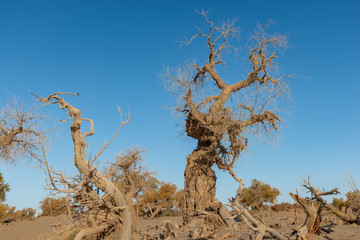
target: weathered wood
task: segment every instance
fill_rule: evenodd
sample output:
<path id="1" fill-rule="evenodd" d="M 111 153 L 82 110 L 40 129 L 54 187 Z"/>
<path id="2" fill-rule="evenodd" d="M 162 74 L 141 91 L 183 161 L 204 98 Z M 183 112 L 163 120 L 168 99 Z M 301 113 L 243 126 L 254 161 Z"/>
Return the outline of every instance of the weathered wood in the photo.
<path id="1" fill-rule="evenodd" d="M 262 240 L 264 236 L 265 232 L 267 232 L 274 236 L 276 239 L 281 240 L 287 240 L 287 238 L 282 235 L 274 229 L 265 225 L 259 221 L 254 218 L 246 209 L 239 204 L 232 202 L 229 206 L 231 207 L 237 212 L 247 225 L 249 227 L 253 230 L 257 232 L 256 240 Z"/>
<path id="2" fill-rule="evenodd" d="M 335 207 L 331 204 L 327 203 L 322 197 L 322 196 L 327 195 L 334 195 L 339 194 L 339 192 L 337 188 L 331 190 L 326 192 L 321 192 L 317 189 L 316 189 L 310 184 L 310 180 L 308 178 L 308 180 L 304 182 L 303 186 L 309 190 L 317 201 L 319 202 L 325 207 L 337 216 L 343 220 L 349 223 L 355 223 L 360 226 L 360 216 L 357 216 L 352 213 L 346 213 L 341 211 Z"/>
<path id="3" fill-rule="evenodd" d="M 297 231 L 297 235 L 300 239 L 302 238 L 306 238 L 307 235 L 311 233 L 318 234 L 319 234 L 320 231 L 321 213 L 323 209 L 324 205 L 320 204 L 318 208 L 315 206 L 314 202 L 310 199 L 306 199 L 301 197 L 297 194 L 289 193 L 289 194 L 293 199 L 293 200 L 301 206 L 307 215 L 305 220 L 303 224 L 299 227 Z"/>
<path id="4" fill-rule="evenodd" d="M 119 213 L 117 222 L 122 225 L 121 232 L 121 239 L 126 240 L 131 239 L 132 225 L 131 215 L 124 196 L 116 186 L 95 167 L 86 160 L 85 148 L 87 145 L 85 141 L 86 137 L 90 136 L 94 134 L 94 125 L 92 119 L 83 119 L 81 115 L 81 111 L 70 104 L 61 98 L 62 93 L 55 93 L 45 98 L 39 97 L 41 102 L 48 104 L 57 103 L 61 109 L 66 109 L 69 116 L 68 121 L 73 117 L 73 121 L 70 126 L 71 134 L 74 145 L 74 163 L 80 173 L 91 179 L 94 184 L 109 197 L 114 201 L 115 205 L 114 209 L 118 209 Z M 89 235 L 90 234 L 94 234 L 109 227 L 105 224 L 91 230 L 85 229 L 79 232 L 75 239 L 80 240 Z M 81 130 L 82 122 L 87 120 L 90 124 L 90 130 L 83 133 Z"/>
<path id="5" fill-rule="evenodd" d="M 218 73 L 217 66 L 225 64 L 222 60 L 223 53 L 230 49 L 235 49 L 230 44 L 230 39 L 238 34 L 238 29 L 232 21 L 226 24 L 218 25 L 208 19 L 207 12 L 201 12 L 209 26 L 209 31 L 205 32 L 201 31 L 183 44 L 190 44 L 194 38 L 203 38 L 209 51 L 207 60 L 202 66 L 195 63 L 187 67 L 177 67 L 172 71 L 169 67 L 165 70 L 164 79 L 169 85 L 169 90 L 181 99 L 181 103 L 175 110 L 185 118 L 185 131 L 187 135 L 197 141 L 197 147 L 187 158 L 186 168 L 185 172 L 183 217 L 185 222 L 189 222 L 191 217 L 196 217 L 196 209 L 204 211 L 215 201 L 215 190 L 216 176 L 212 168 L 215 164 L 219 169 L 230 172 L 233 176 L 232 168 L 241 154 L 248 146 L 248 135 L 258 136 L 262 133 L 271 134 L 278 130 L 278 125 L 281 120 L 277 113 L 271 111 L 267 106 L 281 95 L 288 89 L 283 77 L 277 78 L 270 76 L 270 69 L 276 66 L 275 60 L 277 56 L 273 52 L 274 48 L 287 46 L 286 37 L 281 35 L 267 35 L 263 27 L 259 27 L 253 37 L 256 43 L 250 53 L 249 60 L 252 67 L 249 73 L 239 80 L 233 80 L 234 84 L 228 82 Z M 259 99 L 246 101 L 247 89 L 253 86 L 260 89 L 258 93 L 262 95 Z M 234 103 L 229 103 L 229 99 L 236 94 L 241 97 Z"/>

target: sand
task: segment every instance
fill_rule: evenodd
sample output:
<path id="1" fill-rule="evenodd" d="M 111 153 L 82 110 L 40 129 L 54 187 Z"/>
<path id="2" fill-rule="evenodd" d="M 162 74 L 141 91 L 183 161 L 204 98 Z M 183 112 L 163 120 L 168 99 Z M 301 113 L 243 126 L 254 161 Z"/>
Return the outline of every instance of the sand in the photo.
<path id="1" fill-rule="evenodd" d="M 67 222 L 67 216 L 59 216 L 55 217 L 41 217 L 33 221 L 29 221 L 15 222 L 7 224 L 0 224 L 0 240 L 57 240 L 66 239 L 63 237 L 59 237 L 54 230 L 58 229 Z M 334 222 L 336 225 L 332 227 L 333 232 L 327 235 L 327 238 L 323 237 L 316 237 L 315 239 L 349 240 L 360 240 L 360 226 L 353 224 L 345 224 L 340 220 L 333 216 L 323 216 L 322 226 Z M 282 233 L 288 234 L 303 222 L 305 215 L 301 213 L 295 224 L 291 225 L 294 219 L 294 212 L 268 212 L 263 215 L 264 221 L 269 225 L 280 224 L 276 226 L 278 231 Z M 162 217 L 155 219 L 139 219 L 138 226 L 141 231 L 161 224 L 163 221 L 168 220 L 175 221 L 181 224 L 181 217 Z M 230 239 L 251 240 L 250 235 L 252 232 L 244 226 L 241 226 L 240 231 L 236 232 Z M 176 239 L 186 239 L 186 234 L 180 234 Z M 227 233 L 225 231 L 217 233 L 217 237 Z M 118 239 L 115 235 L 112 239 Z"/>

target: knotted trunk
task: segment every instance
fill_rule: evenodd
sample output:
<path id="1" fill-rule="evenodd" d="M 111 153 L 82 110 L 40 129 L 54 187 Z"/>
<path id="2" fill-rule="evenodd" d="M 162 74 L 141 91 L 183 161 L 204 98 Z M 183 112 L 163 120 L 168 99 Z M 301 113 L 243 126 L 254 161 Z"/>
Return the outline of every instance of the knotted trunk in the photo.
<path id="1" fill-rule="evenodd" d="M 207 150 L 208 144 L 199 142 L 198 148 L 193 151 L 187 158 L 187 163 L 185 171 L 184 198 L 183 210 L 183 214 L 184 222 L 188 223 L 190 221 L 191 217 L 198 213 L 195 210 L 206 211 L 215 200 L 216 186 L 215 188 L 216 181 L 216 177 L 215 173 L 212 168 L 213 162 L 213 157 Z"/>
<path id="2" fill-rule="evenodd" d="M 298 228 L 297 233 L 297 238 L 300 239 L 305 239 L 307 235 L 312 233 L 314 234 L 318 234 L 320 233 L 321 213 L 325 205 L 321 204 L 320 203 L 319 207 L 316 207 L 311 199 L 302 198 L 297 194 L 289 193 L 289 194 L 293 199 L 295 201 L 302 207 L 306 214 L 307 215 L 304 223 Z"/>

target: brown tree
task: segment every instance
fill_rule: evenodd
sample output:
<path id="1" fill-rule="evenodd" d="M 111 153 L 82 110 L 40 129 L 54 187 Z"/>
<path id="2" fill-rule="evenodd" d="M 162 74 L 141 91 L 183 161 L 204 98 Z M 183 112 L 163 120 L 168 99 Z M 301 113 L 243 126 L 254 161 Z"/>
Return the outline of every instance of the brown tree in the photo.
<path id="1" fill-rule="evenodd" d="M 269 185 L 257 180 L 258 179 L 253 179 L 251 183 L 251 186 L 247 188 L 243 188 L 243 190 L 240 197 L 238 202 L 246 207 L 252 207 L 250 208 L 254 210 L 254 209 L 259 210 L 261 209 L 264 203 L 269 203 L 274 204 L 277 198 L 280 194 L 280 192 L 277 188 L 273 188 Z"/>
<path id="2" fill-rule="evenodd" d="M 223 54 L 235 48 L 229 43 L 232 39 L 237 38 L 239 32 L 234 21 L 217 24 L 208 19 L 207 12 L 201 11 L 209 28 L 207 32 L 203 32 L 199 27 L 199 33 L 183 43 L 187 45 L 199 38 L 204 40 L 208 49 L 207 60 L 204 64 L 200 65 L 196 63 L 186 66 L 179 66 L 175 68 L 166 68 L 162 76 L 167 85 L 169 91 L 179 97 L 182 102 L 174 109 L 185 118 L 185 130 L 188 136 L 197 140 L 197 147 L 187 158 L 185 173 L 183 214 L 186 222 L 199 210 L 206 211 L 215 200 L 216 185 L 216 176 L 212 166 L 216 165 L 220 169 L 228 172 L 238 181 L 242 184 L 242 180 L 236 177 L 233 170 L 234 165 L 242 153 L 248 146 L 248 138 L 263 134 L 272 136 L 279 128 L 280 118 L 276 110 L 280 96 L 286 98 L 287 86 L 284 80 L 287 75 L 277 77 L 276 53 L 279 49 L 287 47 L 287 39 L 284 35 L 275 34 L 271 35 L 266 32 L 267 26 L 258 26 L 252 37 L 253 46 L 249 51 L 250 72 L 244 74 L 241 80 L 227 80 L 221 75 L 218 67 L 224 66 Z"/>
<path id="3" fill-rule="evenodd" d="M 139 201 L 143 206 L 144 209 L 147 209 L 150 218 L 155 218 L 161 212 L 159 211 L 165 210 L 168 215 L 172 210 L 170 209 L 178 208 L 181 206 L 183 197 L 182 190 L 178 190 L 177 186 L 174 184 L 162 182 L 157 181 L 156 184 L 149 188 L 149 187 L 145 188 L 143 192 L 140 196 Z"/>
<path id="4" fill-rule="evenodd" d="M 12 207 L 6 204 L 2 203 L 0 203 L 0 221 L 4 223 L 9 223 L 14 221 L 31 220 L 35 219 L 36 210 L 31 208 L 28 208 L 20 210 L 15 211 L 16 209 L 16 207 Z"/>
<path id="5" fill-rule="evenodd" d="M 2 221 L 10 218 L 11 219 L 14 214 L 16 207 L 12 207 L 7 204 L 1 203 L 0 204 L 0 221 Z"/>
<path id="6" fill-rule="evenodd" d="M 133 226 L 136 231 L 136 220 L 137 215 L 134 208 L 134 200 L 137 199 L 143 188 L 149 187 L 153 181 L 154 177 L 154 173 L 149 171 L 142 164 L 143 160 L 143 156 L 144 150 L 138 147 L 127 149 L 124 153 L 116 155 L 114 163 L 109 164 L 106 171 L 106 175 L 116 186 L 124 195 L 130 211 L 133 217 Z"/>
<path id="7" fill-rule="evenodd" d="M 116 136 L 123 125 L 129 122 L 129 118 L 122 122 L 113 139 L 105 145 L 101 151 L 93 158 L 87 159 L 85 150 L 88 145 L 85 141 L 86 138 L 94 134 L 94 122 L 90 119 L 82 118 L 82 114 L 80 109 L 74 107 L 61 97 L 66 94 L 75 95 L 80 94 L 64 93 L 55 93 L 45 97 L 40 97 L 35 95 L 44 105 L 51 104 L 56 104 L 69 115 L 65 122 L 73 118 L 70 128 L 72 138 L 74 146 L 74 163 L 78 170 L 79 174 L 72 183 L 61 174 L 56 172 L 48 165 L 45 154 L 44 155 L 46 167 L 48 172 L 51 184 L 54 190 L 60 192 L 71 193 L 74 201 L 78 207 L 76 211 L 86 213 L 87 218 L 85 223 L 89 226 L 82 226 L 81 231 L 76 235 L 75 240 L 80 240 L 90 236 L 106 237 L 121 226 L 121 239 L 131 239 L 132 227 L 131 215 L 123 193 L 106 177 L 96 168 L 93 164 Z M 85 121 L 90 123 L 90 129 L 86 132 L 82 132 L 82 123 Z M 62 191 L 57 187 L 56 182 L 68 187 L 69 188 Z M 103 196 L 99 194 L 99 191 L 104 192 Z"/>
<path id="8" fill-rule="evenodd" d="M 35 108 L 26 109 L 26 108 L 18 103 L 15 97 L 12 97 L 11 101 L 1 109 L 0 114 L 0 159 L 7 163 L 16 163 L 18 159 L 36 157 L 36 154 L 39 149 L 39 139 L 42 139 L 42 142 L 45 143 L 45 131 L 41 130 L 38 122 L 44 118 L 37 112 Z"/>
<path id="9" fill-rule="evenodd" d="M 4 179 L 1 173 L 0 174 L 0 202 L 4 202 L 6 199 L 6 193 L 10 191 L 10 187 L 8 183 L 5 183 Z"/>
<path id="10" fill-rule="evenodd" d="M 68 205 L 69 203 L 65 197 L 57 198 L 47 197 L 41 201 L 39 202 L 40 206 L 41 212 L 42 210 L 41 216 L 56 216 L 66 214 L 68 213 Z"/>

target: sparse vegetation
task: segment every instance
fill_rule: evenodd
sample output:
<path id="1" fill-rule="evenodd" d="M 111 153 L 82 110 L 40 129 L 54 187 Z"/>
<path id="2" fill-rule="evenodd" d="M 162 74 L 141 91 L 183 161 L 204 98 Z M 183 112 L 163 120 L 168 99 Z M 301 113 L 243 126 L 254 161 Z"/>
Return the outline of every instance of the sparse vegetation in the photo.
<path id="1" fill-rule="evenodd" d="M 332 203 L 333 206 L 340 210 L 345 209 L 343 208 L 347 209 L 349 207 L 349 203 L 342 198 L 335 198 L 334 196 Z"/>
<path id="2" fill-rule="evenodd" d="M 346 202 L 346 206 L 351 208 L 354 214 L 358 216 L 360 216 L 360 192 L 357 188 L 352 191 L 350 191 L 347 193 L 346 194 L 347 199 Z"/>
<path id="3" fill-rule="evenodd" d="M 239 203 L 245 206 L 246 207 L 251 207 L 252 210 L 260 210 L 265 203 L 273 204 L 275 203 L 277 198 L 280 194 L 279 190 L 275 188 L 273 188 L 269 185 L 257 180 L 258 179 L 252 179 L 250 187 L 246 188 L 245 187 L 241 193 Z"/>
<path id="4" fill-rule="evenodd" d="M 20 210 L 15 211 L 16 209 L 16 207 L 12 207 L 7 204 L 1 203 L 0 204 L 0 222 L 4 222 L 2 221 L 8 222 L 17 221 L 30 220 L 34 220 L 35 218 L 36 210 L 32 208 L 27 208 Z"/>
<path id="5" fill-rule="evenodd" d="M 12 217 L 14 219 L 17 221 L 20 220 L 20 221 L 27 220 L 34 220 L 35 218 L 36 210 L 32 208 L 24 208 L 26 209 L 19 210 L 14 213 Z"/>
<path id="6" fill-rule="evenodd" d="M 41 211 L 42 211 L 41 216 L 56 216 L 61 215 L 68 214 L 68 201 L 65 197 L 57 198 L 47 197 L 44 199 L 39 203 Z"/>
<path id="7" fill-rule="evenodd" d="M 287 202 L 283 202 L 278 204 L 274 204 L 270 207 L 272 208 L 270 209 L 276 212 L 283 211 L 289 211 L 296 207 L 297 206 L 293 206 L 295 205 Z"/>
<path id="8" fill-rule="evenodd" d="M 165 66 L 160 76 L 168 91 L 176 97 L 175 114 L 180 120 L 181 131 L 192 148 L 185 157 L 183 147 L 173 150 L 168 135 L 162 135 L 164 129 L 169 130 L 164 117 L 154 106 L 167 104 L 172 101 L 161 96 L 150 80 L 159 60 L 173 63 L 184 57 L 174 52 L 170 55 L 163 54 L 164 49 L 171 50 L 162 40 L 168 41 L 174 31 L 181 31 L 187 26 L 185 6 L 181 1 L 167 11 L 166 4 L 119 3 L 124 11 L 114 8 L 116 16 L 127 16 L 121 19 L 115 18 L 108 9 L 113 3 L 93 3 L 79 3 L 63 6 L 58 2 L 50 9 L 43 7 L 54 3 L 15 5 L 6 2 L 5 24 L 1 25 L 0 53 L 6 57 L 0 62 L 3 89 L 15 88 L 17 93 L 28 91 L 29 85 L 39 93 L 29 95 L 39 102 L 34 108 L 27 97 L 26 104 L 19 104 L 13 96 L 7 104 L 0 103 L 0 167 L 20 167 L 20 171 L 10 178 L 6 169 L 0 169 L 0 239 L 128 240 L 133 239 L 159 240 L 182 239 L 256 239 L 299 240 L 322 239 L 356 239 L 360 234 L 360 192 L 351 176 L 348 181 L 349 187 L 339 198 L 340 189 L 334 187 L 329 191 L 322 188 L 334 183 L 344 169 L 348 170 L 356 154 L 348 151 L 357 139 L 355 99 L 358 87 L 351 84 L 356 78 L 357 40 L 353 25 L 355 14 L 344 16 L 340 11 L 351 5 L 342 3 L 331 13 L 331 3 L 323 4 L 297 4 L 304 14 L 315 13 L 316 18 L 306 18 L 293 14 L 294 21 L 275 27 L 270 19 L 267 24 L 249 25 L 256 18 L 265 19 L 270 15 L 283 17 L 296 12 L 288 10 L 282 2 L 280 12 L 273 9 L 274 1 L 263 4 L 259 1 L 249 9 L 234 2 L 202 3 L 221 8 L 221 13 L 226 19 L 228 6 L 241 11 L 240 21 L 247 20 L 242 31 L 237 25 L 237 20 L 215 21 L 210 18 L 210 12 L 198 10 L 202 23 L 188 39 L 180 41 L 181 46 L 191 46 L 192 60 L 173 67 Z M 292 96 L 288 88 L 290 75 L 282 72 L 294 71 L 289 62 L 303 65 L 299 74 L 316 79 L 313 84 L 299 87 L 301 83 L 296 82 L 295 99 L 308 98 L 297 113 L 305 114 L 289 125 L 293 132 L 280 138 L 297 140 L 286 142 L 286 151 L 254 153 L 256 162 L 261 155 L 259 166 L 246 161 L 248 153 L 261 148 L 257 142 L 275 142 L 286 116 L 292 115 L 288 110 Z M 302 183 L 303 193 L 297 190 L 289 193 L 294 202 L 278 203 L 281 186 L 261 179 L 289 181 L 282 187 L 288 186 L 293 177 L 310 173 L 315 174 L 316 181 L 325 185 L 314 187 L 309 178 Z M 124 117 L 118 105 L 119 119 L 107 114 L 107 107 L 119 101 L 134 109 L 147 124 L 135 125 L 136 130 L 130 133 L 126 130 L 121 143 L 115 143 L 121 128 L 133 120 L 131 114 Z M 39 202 L 40 214 L 33 208 L 16 209 L 13 205 L 32 204 L 41 187 L 33 168 L 24 170 L 18 163 L 25 160 L 36 164 L 46 175 L 45 188 L 50 194 Z M 292 50 L 286 59 L 280 58 L 289 45 L 287 36 L 273 31 L 285 32 L 296 20 L 305 31 L 289 34 L 302 37 L 295 45 L 307 47 L 299 50 Z M 54 109 L 48 112 L 51 119 L 60 118 L 60 126 L 54 139 L 44 129 L 44 115 L 39 113 L 40 105 L 42 110 Z M 118 128 L 109 140 L 98 139 L 94 132 L 108 133 L 111 121 L 118 121 Z M 50 89 L 75 89 L 85 94 L 79 99 L 79 93 L 57 92 L 42 94 Z M 219 171 L 230 174 L 232 178 L 225 186 L 218 181 Z M 115 155 L 105 155 L 105 151 L 122 149 L 135 143 L 144 145 L 129 148 Z M 234 197 L 229 199 L 226 192 L 234 191 L 232 184 L 239 188 Z M 177 187 L 179 175 L 184 177 L 184 186 Z M 235 169 L 240 164 L 246 168 L 250 165 L 250 171 L 239 169 L 235 174 Z M 149 156 L 148 166 L 144 165 L 145 147 Z M 13 82 L 29 75 L 28 82 Z M 85 76 L 76 79 L 80 72 L 90 70 Z M 156 19 L 156 9 L 160 9 L 162 19 Z M 168 18 L 180 12 L 175 22 Z M 44 75 L 30 71 L 44 69 Z M 23 234 L 8 237 L 10 231 Z M 183 157 L 183 165 L 173 162 Z M 333 31 L 342 20 L 341 30 Z M 98 64 L 100 73 L 89 63 Z M 23 186 L 33 192 L 19 191 Z M 36 222 L 43 228 L 32 229 Z M 331 18 L 324 18 L 323 13 L 331 14 Z M 137 107 L 148 107 L 145 113 Z M 254 27 L 254 32 L 247 34 L 247 30 Z M 36 76 L 43 81 L 32 81 Z M 115 84 L 116 74 L 121 77 Z M 144 119 L 151 114 L 154 119 Z M 23 27 L 22 21 L 30 21 Z M 110 25 L 109 21 L 122 25 Z M 333 141 L 322 141 L 325 137 Z M 278 156 L 266 157 L 273 153 Z M 252 179 L 250 184 L 243 181 Z"/>
<path id="9" fill-rule="evenodd" d="M 123 153 L 115 156 L 115 161 L 109 165 L 106 170 L 106 175 L 124 194 L 130 209 L 134 217 L 134 227 L 136 224 L 136 218 L 140 211 L 152 218 L 161 215 L 175 215 L 179 213 L 183 196 L 182 195 L 182 190 L 178 190 L 177 186 L 174 184 L 162 182 L 157 179 L 155 173 L 147 169 L 142 163 L 144 150 L 138 147 L 128 149 Z"/>
<path id="10" fill-rule="evenodd" d="M 14 214 L 16 207 L 10 207 L 8 204 L 0 203 L 0 221 L 5 220 L 9 218 L 13 218 L 12 217 Z"/>
<path id="11" fill-rule="evenodd" d="M 9 184 L 5 183 L 4 179 L 1 173 L 0 174 L 0 203 L 5 201 L 6 199 L 6 193 L 10 191 L 10 187 Z"/>
<path id="12" fill-rule="evenodd" d="M 138 202 L 141 209 L 144 212 L 150 217 L 153 218 L 157 216 L 162 216 L 160 215 L 167 216 L 176 215 L 179 213 L 181 206 L 183 197 L 182 190 L 178 190 L 177 186 L 174 184 L 161 182 L 157 181 L 157 183 L 150 188 L 146 188 L 143 193 L 139 198 Z"/>

